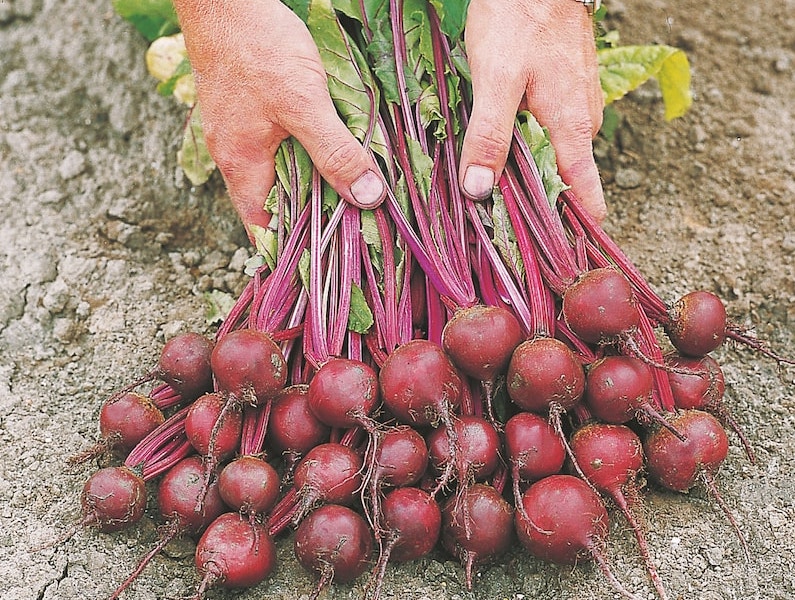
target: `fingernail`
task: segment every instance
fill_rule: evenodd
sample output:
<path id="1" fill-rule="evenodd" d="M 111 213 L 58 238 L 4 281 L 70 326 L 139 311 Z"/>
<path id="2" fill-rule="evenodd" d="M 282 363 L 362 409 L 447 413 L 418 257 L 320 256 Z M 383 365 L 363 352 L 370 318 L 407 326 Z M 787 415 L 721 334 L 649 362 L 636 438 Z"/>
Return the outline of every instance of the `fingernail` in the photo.
<path id="1" fill-rule="evenodd" d="M 469 165 L 466 169 L 463 181 L 463 190 L 466 195 L 477 200 L 483 200 L 491 195 L 494 184 L 494 174 L 492 170 L 486 167 L 478 165 Z"/>
<path id="2" fill-rule="evenodd" d="M 372 170 L 368 170 L 362 175 L 352 184 L 350 189 L 352 197 L 356 204 L 363 208 L 367 209 L 374 208 L 380 204 L 383 198 L 385 191 L 384 183 L 381 177 Z"/>

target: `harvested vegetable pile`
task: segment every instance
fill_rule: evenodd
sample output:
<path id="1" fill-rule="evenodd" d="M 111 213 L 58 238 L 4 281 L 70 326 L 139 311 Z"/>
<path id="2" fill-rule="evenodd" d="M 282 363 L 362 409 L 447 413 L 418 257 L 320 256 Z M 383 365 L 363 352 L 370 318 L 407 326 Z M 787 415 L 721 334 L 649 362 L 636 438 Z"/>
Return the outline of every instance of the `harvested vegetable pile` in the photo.
<path id="1" fill-rule="evenodd" d="M 719 494 L 716 474 L 729 449 L 725 427 L 734 430 L 753 462 L 753 452 L 722 401 L 723 382 L 719 364 L 708 355 L 729 338 L 770 354 L 762 344 L 728 321 L 721 301 L 699 290 L 669 306 L 557 179 L 544 133 L 528 114 L 518 119 L 509 164 L 489 202 L 472 203 L 457 191 L 457 150 L 469 109 L 465 65 L 454 31 L 424 8 L 380 27 L 360 14 L 341 20 L 319 9 L 306 14 L 311 29 L 334 27 L 332 54 L 349 58 L 336 73 L 370 110 L 346 115 L 379 158 L 391 190 L 384 207 L 364 213 L 337 199 L 295 142 L 280 149 L 279 181 L 266 202 L 279 219 L 258 237 L 261 262 L 212 342 L 191 333 L 171 339 L 151 372 L 107 400 L 100 415 L 101 442 L 73 459 L 75 463 L 109 449 L 123 460 L 91 475 L 83 491 L 81 526 L 112 532 L 135 524 L 144 513 L 147 481 L 157 481 L 157 503 L 164 525 L 161 538 L 113 595 L 119 598 L 169 540 L 179 535 L 196 536 L 197 598 L 211 586 L 252 587 L 276 568 L 273 538 L 293 529 L 298 563 L 318 574 L 317 596 L 328 585 L 367 576 L 367 597 L 378 598 L 388 562 L 418 559 L 438 545 L 460 559 L 471 587 L 476 566 L 498 558 L 516 540 L 537 557 L 564 565 L 593 559 L 623 596 L 635 598 L 607 561 L 608 499 L 628 521 L 659 597 L 668 595 L 645 546 L 637 474 L 645 469 L 658 485 L 681 492 L 702 484 L 724 510 L 744 548 L 744 537 Z M 390 41 L 392 66 L 364 63 L 368 47 Z M 161 381 L 146 396 L 135 391 L 153 379 Z"/>

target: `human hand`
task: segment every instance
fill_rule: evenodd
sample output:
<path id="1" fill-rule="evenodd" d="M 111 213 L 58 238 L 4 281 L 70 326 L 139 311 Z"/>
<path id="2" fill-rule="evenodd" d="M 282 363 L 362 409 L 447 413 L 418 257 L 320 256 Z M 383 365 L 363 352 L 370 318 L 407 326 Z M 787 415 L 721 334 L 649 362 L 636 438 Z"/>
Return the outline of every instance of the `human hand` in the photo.
<path id="1" fill-rule="evenodd" d="M 592 141 L 601 126 L 604 103 L 599 81 L 592 22 L 584 6 L 573 0 L 471 0 L 466 21 L 465 39 L 473 86 L 473 107 L 462 150 L 460 170 L 460 184 L 465 194 L 473 199 L 482 199 L 490 195 L 493 185 L 503 170 L 509 150 L 515 117 L 520 105 L 530 111 L 543 126 L 547 127 L 556 153 L 560 175 L 591 214 L 600 220 L 604 218 L 606 209 L 600 178 L 593 156 Z"/>
<path id="2" fill-rule="evenodd" d="M 263 210 L 264 201 L 275 180 L 275 155 L 281 142 L 292 135 L 304 146 L 321 175 L 344 199 L 361 208 L 374 208 L 382 201 L 386 190 L 380 171 L 370 156 L 339 118 L 328 91 L 326 75 L 316 46 L 304 22 L 278 0 L 174 0 L 194 74 L 207 146 L 225 180 L 231 200 L 247 229 L 251 225 L 268 226 L 271 215 Z"/>

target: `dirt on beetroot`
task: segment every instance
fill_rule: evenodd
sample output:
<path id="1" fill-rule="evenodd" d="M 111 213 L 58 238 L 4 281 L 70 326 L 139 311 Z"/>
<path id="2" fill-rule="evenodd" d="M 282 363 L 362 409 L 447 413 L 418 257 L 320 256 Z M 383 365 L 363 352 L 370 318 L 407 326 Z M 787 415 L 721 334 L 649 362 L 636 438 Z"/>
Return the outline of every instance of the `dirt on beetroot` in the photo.
<path id="1" fill-rule="evenodd" d="M 157 93 L 142 61 L 146 42 L 103 1 L 6 0 L 0 3 L 0 451 L 0 598 L 63 600 L 108 597 L 159 538 L 160 515 L 153 501 L 137 526 L 111 535 L 83 529 L 66 544 L 31 553 L 80 518 L 80 490 L 92 468 L 67 466 L 68 458 L 98 439 L 97 419 L 103 400 L 154 365 L 166 340 L 181 332 L 213 333 L 205 318 L 206 293 L 238 295 L 247 280 L 242 268 L 251 251 L 217 174 L 204 187 L 193 189 L 175 162 L 185 111 Z M 624 43 L 666 43 L 685 49 L 693 68 L 694 106 L 681 120 L 664 122 L 659 91 L 649 84 L 616 105 L 620 118 L 614 141 L 598 140 L 595 148 L 610 210 L 606 228 L 665 300 L 671 302 L 695 288 L 713 291 L 725 301 L 729 316 L 791 356 L 795 348 L 795 164 L 795 2 L 727 4 L 710 0 L 698 4 L 612 0 L 607 7 Z M 716 481 L 749 546 L 749 561 L 724 513 L 702 488 L 681 495 L 642 479 L 643 515 L 650 555 L 671 597 L 703 600 L 795 598 L 795 482 L 795 372 L 729 343 L 714 354 L 724 372 L 726 404 L 757 454 L 751 465 L 738 438 L 729 433 L 729 452 Z M 594 565 L 554 566 L 532 558 L 516 543 L 496 561 L 476 566 L 470 592 L 460 562 L 441 551 L 386 569 L 383 598 L 598 600 L 616 594 Z M 168 544 L 124 594 L 131 600 L 158 600 L 192 594 L 199 582 L 194 563 L 195 542 L 185 535 Z M 294 562 L 292 534 L 276 539 L 277 569 L 268 580 L 243 593 L 212 588 L 209 599 L 308 598 L 317 582 Z M 607 555 L 622 584 L 644 598 L 655 597 L 631 531 L 620 513 L 611 508 Z M 365 577 L 327 589 L 325 598 L 361 598 Z"/>

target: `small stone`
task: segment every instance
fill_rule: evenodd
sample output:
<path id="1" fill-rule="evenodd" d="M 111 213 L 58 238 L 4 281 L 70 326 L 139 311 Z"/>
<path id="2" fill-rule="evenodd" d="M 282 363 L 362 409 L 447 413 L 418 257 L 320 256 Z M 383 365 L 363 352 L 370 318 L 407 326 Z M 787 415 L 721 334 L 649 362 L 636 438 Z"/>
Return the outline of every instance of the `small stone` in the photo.
<path id="1" fill-rule="evenodd" d="M 639 187 L 643 181 L 643 175 L 638 170 L 630 168 L 616 170 L 615 177 L 615 182 L 618 187 L 624 189 L 630 189 Z"/>
<path id="2" fill-rule="evenodd" d="M 792 61 L 790 56 L 785 54 L 781 54 L 776 57 L 773 63 L 773 70 L 778 73 L 784 73 L 789 72 L 792 68 Z"/>
<path id="3" fill-rule="evenodd" d="M 196 251 L 189 251 L 182 252 L 181 257 L 181 262 L 187 267 L 194 267 L 200 264 L 201 260 L 201 254 Z"/>
<path id="4" fill-rule="evenodd" d="M 185 322 L 181 320 L 177 320 L 165 324 L 161 326 L 161 330 L 166 341 L 172 338 L 183 331 L 185 328 Z"/>
<path id="5" fill-rule="evenodd" d="M 714 567 L 718 566 L 723 562 L 724 554 L 723 549 L 719 547 L 706 548 L 704 552 L 706 558 L 709 565 Z"/>
<path id="6" fill-rule="evenodd" d="M 83 173 L 86 167 L 86 162 L 83 154 L 76 150 L 71 150 L 64 158 L 58 168 L 58 172 L 61 178 L 65 181 L 72 179 Z"/>
<path id="7" fill-rule="evenodd" d="M 243 272 L 245 268 L 246 262 L 249 258 L 249 254 L 246 248 L 241 247 L 235 251 L 228 265 L 228 270 L 237 273 Z"/>
<path id="8" fill-rule="evenodd" d="M 65 195 L 62 191 L 58 190 L 49 190 L 42 192 L 38 199 L 41 203 L 47 205 L 52 205 L 57 204 L 64 200 Z"/>

